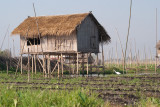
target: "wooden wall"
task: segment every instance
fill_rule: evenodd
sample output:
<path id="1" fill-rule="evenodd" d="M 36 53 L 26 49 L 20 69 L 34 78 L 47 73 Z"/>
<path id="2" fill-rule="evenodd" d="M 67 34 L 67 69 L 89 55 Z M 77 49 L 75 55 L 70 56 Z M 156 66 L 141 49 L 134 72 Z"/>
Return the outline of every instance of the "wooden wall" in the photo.
<path id="1" fill-rule="evenodd" d="M 88 16 L 81 24 L 78 28 L 77 31 L 78 31 L 77 34 L 77 39 L 78 43 L 77 44 L 79 53 L 80 52 L 91 52 L 95 53 L 99 52 L 99 47 L 98 34 L 98 30 L 96 25 L 92 19 Z"/>
<path id="2" fill-rule="evenodd" d="M 73 52 L 73 51 L 77 52 L 77 40 L 75 35 L 71 35 L 73 36 L 46 36 L 42 38 L 41 37 L 40 45 L 37 45 L 27 46 L 27 41 L 24 37 L 20 37 L 20 41 L 21 53 L 26 53 L 28 52 L 28 48 L 29 48 L 29 52 L 42 52 L 42 50 L 43 48 L 43 52 L 67 52 L 65 51 L 69 52 Z M 42 44 L 42 48 L 41 47 Z"/>

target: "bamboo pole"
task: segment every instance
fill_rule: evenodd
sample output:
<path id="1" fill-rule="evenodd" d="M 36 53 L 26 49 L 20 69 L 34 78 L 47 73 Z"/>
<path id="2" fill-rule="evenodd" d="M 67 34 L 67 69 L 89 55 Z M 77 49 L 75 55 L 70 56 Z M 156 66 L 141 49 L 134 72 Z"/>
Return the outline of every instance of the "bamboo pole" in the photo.
<path id="1" fill-rule="evenodd" d="M 128 44 L 128 40 L 130 32 L 130 28 L 131 20 L 131 14 L 132 10 L 131 12 L 132 8 L 132 0 L 130 0 L 130 10 L 129 23 L 127 36 L 126 45 L 124 59 L 124 67 L 126 71 L 126 58 Z M 123 70 L 123 72 L 124 72 L 124 71 Z M 127 73 L 128 72 L 126 72 L 126 73 Z"/>
<path id="2" fill-rule="evenodd" d="M 10 24 L 9 26 L 8 24 L 8 27 L 4 37 L 2 42 L 0 50 L 2 50 L 3 44 L 8 32 Z"/>
<path id="3" fill-rule="evenodd" d="M 97 52 L 97 64 L 96 71 L 98 71 L 98 77 L 100 73 L 99 68 L 99 64 L 98 66 L 99 61 L 98 54 Z"/>
<path id="4" fill-rule="evenodd" d="M 36 60 L 36 55 L 34 55 L 34 59 L 35 71 L 35 75 L 37 71 Z M 38 57 L 38 56 L 37 55 L 37 57 Z"/>
<path id="5" fill-rule="evenodd" d="M 23 72 L 23 65 L 22 62 L 23 64 L 22 60 L 23 62 L 22 57 L 22 53 L 21 55 L 21 75 Z"/>
<path id="6" fill-rule="evenodd" d="M 135 58 L 136 62 L 135 64 L 136 68 L 136 73 L 137 75 L 138 67 L 138 58 L 136 46 L 136 42 L 134 38 L 135 46 L 135 56 L 136 60 Z"/>
<path id="7" fill-rule="evenodd" d="M 92 75 L 92 61 L 91 59 L 90 67 L 91 77 Z M 91 52 L 90 54 L 90 59 L 91 57 Z M 103 69 L 104 71 L 104 68 Z"/>
<path id="8" fill-rule="evenodd" d="M 44 63 L 44 59 L 43 61 L 44 57 L 42 60 L 43 64 L 41 62 L 38 56 L 37 57 L 37 58 L 41 66 L 44 70 L 45 72 L 45 68 L 44 65 L 45 67 Z"/>
<path id="9" fill-rule="evenodd" d="M 29 56 L 29 47 L 28 50 L 28 83 L 30 79 L 30 75 L 29 72 L 30 74 L 30 69 Z"/>
<path id="10" fill-rule="evenodd" d="M 61 52 L 61 64 L 62 76 L 63 78 L 63 54 Z"/>
<path id="11" fill-rule="evenodd" d="M 32 56 L 32 75 L 33 73 L 34 66 L 33 59 L 33 54 Z"/>
<path id="12" fill-rule="evenodd" d="M 58 57 L 58 79 L 59 77 L 59 67 L 60 69 L 59 64 L 59 54 Z"/>
<path id="13" fill-rule="evenodd" d="M 104 51 L 103 46 L 102 37 L 101 35 L 101 40 L 102 44 L 101 42 L 102 54 L 102 62 L 103 68 L 103 72 L 105 72 L 104 69 Z M 91 57 L 91 52 L 90 55 Z"/>
<path id="14" fill-rule="evenodd" d="M 130 67 L 132 67 L 132 47 L 130 42 Z"/>
<path id="15" fill-rule="evenodd" d="M 124 69 L 125 71 L 124 64 L 124 53 L 121 41 L 119 35 L 119 33 L 116 27 L 115 29 L 117 33 L 118 38 L 120 45 L 122 53 L 122 59 L 123 71 L 123 75 L 124 73 Z"/>
<path id="16" fill-rule="evenodd" d="M 77 51 L 77 74 L 78 76 L 79 68 L 79 64 L 78 61 L 79 63 L 78 53 Z"/>
<path id="17" fill-rule="evenodd" d="M 152 67 L 152 57 L 151 48 L 150 51 L 150 64 Z"/>
<path id="18" fill-rule="evenodd" d="M 44 55 L 43 58 L 43 75 L 45 78 L 45 66 Z M 38 58 L 38 60 L 39 60 L 39 59 Z"/>
<path id="19" fill-rule="evenodd" d="M 157 28 L 158 24 L 157 23 L 158 23 L 157 18 L 157 9 L 156 7 L 156 44 L 157 46 L 157 42 L 158 36 L 157 38 L 158 34 L 157 30 L 158 31 L 157 29 L 158 27 Z M 156 52 L 155 63 L 155 75 L 157 72 L 157 61 L 158 53 L 157 55 L 157 50 L 156 48 Z"/>
<path id="20" fill-rule="evenodd" d="M 88 52 L 87 54 L 87 78 L 88 76 Z"/>
<path id="21" fill-rule="evenodd" d="M 57 66 L 59 62 L 57 60 L 57 62 L 51 73 L 52 75 Z"/>
<path id="22" fill-rule="evenodd" d="M 147 70 L 147 56 L 145 47 L 144 45 L 144 49 L 145 61 L 145 67 Z"/>
<path id="23" fill-rule="evenodd" d="M 69 74 L 71 74 L 71 56 L 69 54 Z"/>
<path id="24" fill-rule="evenodd" d="M 117 45 L 117 41 L 116 44 L 116 55 L 117 63 L 117 67 L 119 67 L 119 61 L 118 56 Z"/>
<path id="25" fill-rule="evenodd" d="M 47 67 L 48 71 L 48 77 L 50 77 L 50 55 L 48 53 L 47 63 L 48 69 Z"/>
<path id="26" fill-rule="evenodd" d="M 84 53 L 82 53 L 82 67 L 83 77 L 84 75 Z"/>

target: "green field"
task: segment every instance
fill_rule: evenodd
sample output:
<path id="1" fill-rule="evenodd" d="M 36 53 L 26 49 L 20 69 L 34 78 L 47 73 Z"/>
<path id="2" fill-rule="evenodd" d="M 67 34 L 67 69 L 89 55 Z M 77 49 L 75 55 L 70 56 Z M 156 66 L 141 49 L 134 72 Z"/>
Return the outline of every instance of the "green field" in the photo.
<path id="1" fill-rule="evenodd" d="M 137 75 L 133 74 L 117 75 L 111 74 L 113 75 L 108 75 L 97 77 L 99 76 L 93 77 L 79 77 L 66 75 L 62 78 L 53 77 L 51 78 L 44 78 L 41 73 L 34 75 L 30 74 L 29 83 L 28 78 L 27 72 L 20 76 L 19 72 L 16 76 L 11 70 L 7 76 L 6 71 L 3 71 L 0 75 L 0 106 L 11 107 L 40 107 L 48 106 L 49 107 L 53 106 L 64 107 L 89 107 L 105 106 L 103 107 L 110 106 L 142 106 L 144 107 L 149 105 L 156 106 L 160 106 L 160 74 L 151 74 Z"/>

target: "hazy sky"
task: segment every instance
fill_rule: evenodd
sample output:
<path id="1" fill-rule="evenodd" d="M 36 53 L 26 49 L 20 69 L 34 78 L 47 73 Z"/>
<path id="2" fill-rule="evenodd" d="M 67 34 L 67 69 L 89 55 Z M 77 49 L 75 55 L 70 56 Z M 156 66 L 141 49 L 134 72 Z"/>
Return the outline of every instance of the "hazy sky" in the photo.
<path id="1" fill-rule="evenodd" d="M 105 49 L 105 58 L 107 58 L 109 51 L 113 50 L 113 56 L 115 56 L 116 43 L 117 41 L 118 47 L 119 56 L 121 56 L 121 50 L 120 46 L 115 29 L 116 28 L 118 29 L 120 36 L 120 38 L 123 44 L 123 47 L 125 47 L 125 43 L 126 39 L 129 17 L 130 0 L 1 0 L 0 5 L 0 12 L 1 16 L 0 19 L 0 45 L 1 45 L 8 26 L 10 25 L 9 29 L 9 33 L 13 31 L 14 28 L 18 26 L 21 22 L 29 16 L 34 16 L 33 5 L 34 2 L 35 4 L 37 15 L 38 16 L 51 15 L 68 14 L 79 13 L 83 13 L 91 11 L 97 19 L 104 27 L 110 36 L 112 42 L 104 47 Z M 129 46 L 131 46 L 133 52 L 134 52 L 135 44 L 134 39 L 135 39 L 137 46 L 137 50 L 139 49 L 141 55 L 143 51 L 144 53 L 144 45 L 145 47 L 149 57 L 150 53 L 151 49 L 151 53 L 154 57 L 155 53 L 155 43 L 156 27 L 155 29 L 156 23 L 156 7 L 158 10 L 158 39 L 160 39 L 159 35 L 160 33 L 160 27 L 159 29 L 160 21 L 160 8 L 159 10 L 160 4 L 160 0 L 133 0 L 132 16 L 131 23 L 131 30 L 129 38 Z M 12 48 L 13 43 L 13 39 L 15 39 L 16 51 L 17 56 L 19 52 L 19 36 L 9 37 L 10 42 L 9 43 L 10 47 Z M 2 49 L 6 49 L 8 46 L 8 38 L 6 38 Z"/>

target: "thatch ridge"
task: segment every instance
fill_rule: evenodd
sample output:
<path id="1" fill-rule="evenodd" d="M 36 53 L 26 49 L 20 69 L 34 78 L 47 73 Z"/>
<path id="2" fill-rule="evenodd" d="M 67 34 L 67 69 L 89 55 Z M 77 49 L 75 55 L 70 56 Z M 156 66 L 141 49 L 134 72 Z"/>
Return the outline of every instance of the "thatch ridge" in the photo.
<path id="1" fill-rule="evenodd" d="M 81 23 L 86 17 L 90 16 L 96 24 L 98 28 L 99 32 L 99 40 L 100 42 L 104 42 L 106 43 L 110 42 L 110 38 L 109 36 L 103 27 L 99 23 L 93 15 L 92 13 L 84 13 L 80 14 L 76 14 L 66 15 L 48 16 L 30 17 L 29 17 L 22 22 L 18 27 L 13 30 L 12 35 L 17 35 L 17 34 L 21 36 L 25 36 L 25 38 L 27 33 L 27 38 L 31 38 L 38 37 L 38 33 L 36 21 L 37 19 L 38 25 L 38 26 L 40 34 L 41 37 L 49 35 L 52 36 L 68 36 L 76 33 L 77 26 L 81 24 Z"/>

